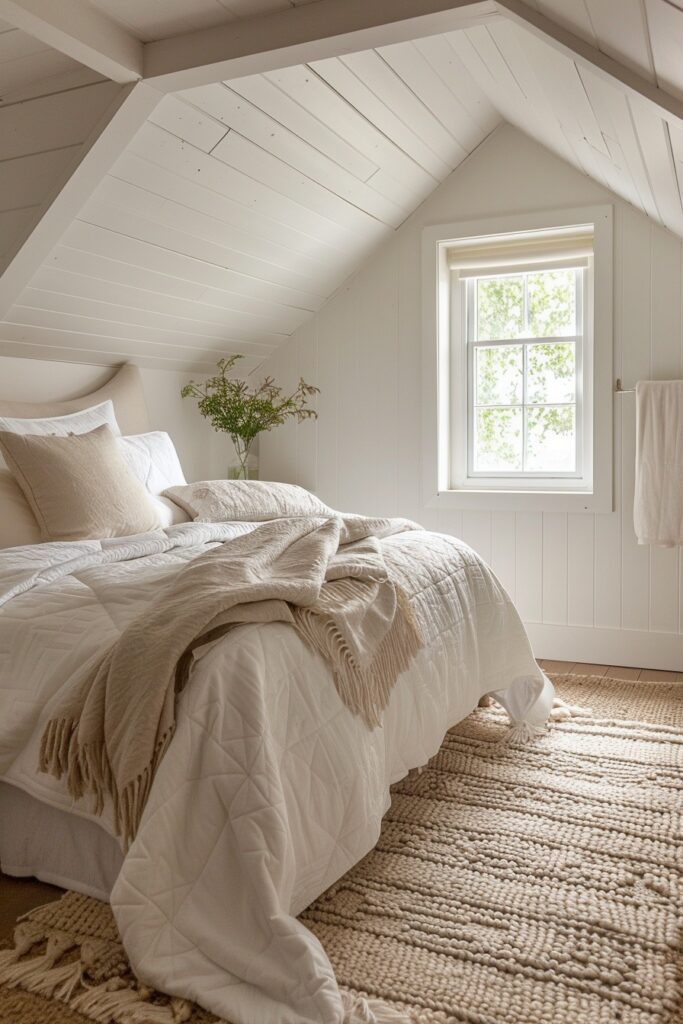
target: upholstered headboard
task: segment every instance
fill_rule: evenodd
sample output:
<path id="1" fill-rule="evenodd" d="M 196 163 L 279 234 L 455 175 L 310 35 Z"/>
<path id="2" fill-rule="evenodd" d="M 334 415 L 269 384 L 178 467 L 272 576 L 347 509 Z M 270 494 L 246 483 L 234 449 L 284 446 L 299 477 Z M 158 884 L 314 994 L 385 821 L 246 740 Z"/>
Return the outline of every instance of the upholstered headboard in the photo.
<path id="1" fill-rule="evenodd" d="M 47 402 L 20 402 L 0 399 L 0 416 L 27 418 L 41 418 L 64 415 L 84 409 L 110 399 L 113 403 L 118 424 L 123 435 L 144 433 L 149 431 L 148 413 L 145 400 L 141 375 L 137 367 L 131 364 L 123 364 L 105 385 L 81 397 L 65 401 Z"/>

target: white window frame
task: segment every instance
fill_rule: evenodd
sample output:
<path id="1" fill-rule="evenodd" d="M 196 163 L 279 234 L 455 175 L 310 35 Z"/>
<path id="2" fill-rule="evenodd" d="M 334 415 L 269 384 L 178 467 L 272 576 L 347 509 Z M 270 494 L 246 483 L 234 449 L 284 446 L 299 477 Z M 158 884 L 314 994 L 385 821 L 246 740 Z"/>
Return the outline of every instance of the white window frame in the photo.
<path id="1" fill-rule="evenodd" d="M 425 228 L 423 234 L 423 503 L 426 507 L 607 512 L 613 511 L 612 438 L 613 434 L 612 327 L 612 205 L 603 205 L 446 224 Z M 467 445 L 470 389 L 468 358 L 472 346 L 465 344 L 467 328 L 461 286 L 453 288 L 453 271 L 448 268 L 447 250 L 458 240 L 528 231 L 574 227 L 593 225 L 593 256 L 588 270 L 584 272 L 582 366 L 589 372 L 576 374 L 586 385 L 581 401 L 583 416 L 580 439 L 581 475 L 503 475 L 488 473 L 480 477 L 468 472 Z"/>

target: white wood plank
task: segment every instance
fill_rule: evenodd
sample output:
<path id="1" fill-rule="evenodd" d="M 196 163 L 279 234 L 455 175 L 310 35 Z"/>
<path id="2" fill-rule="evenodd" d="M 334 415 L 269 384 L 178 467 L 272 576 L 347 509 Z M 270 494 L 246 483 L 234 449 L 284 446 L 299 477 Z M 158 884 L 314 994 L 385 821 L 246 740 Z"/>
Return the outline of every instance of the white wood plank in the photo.
<path id="1" fill-rule="evenodd" d="M 404 217 L 404 211 L 356 178 L 326 156 L 282 126 L 272 118 L 225 86 L 221 84 L 193 90 L 186 95 L 194 104 L 232 130 L 214 149 L 212 155 L 221 160 L 225 151 L 230 149 L 230 136 L 235 132 L 281 163 L 294 169 L 346 202 L 352 204 L 378 220 L 395 227 Z"/>
<path id="2" fill-rule="evenodd" d="M 263 217 L 299 230 L 317 240 L 344 250 L 353 250 L 359 236 L 376 238 L 384 232 L 382 226 L 369 217 L 341 202 L 329 193 L 313 185 L 307 191 L 299 175 L 292 174 L 277 161 L 263 161 L 264 166 L 258 170 L 255 158 L 259 151 L 254 147 L 235 145 L 236 135 L 233 141 L 232 161 L 237 167 L 214 159 L 182 143 L 167 133 L 148 123 L 142 128 L 112 169 L 113 174 L 135 182 L 139 168 L 130 158 L 136 156 L 161 169 L 202 187 Z M 348 208 L 348 222 L 344 217 Z"/>
<path id="3" fill-rule="evenodd" d="M 339 135 L 324 122 L 312 115 L 278 87 L 276 83 L 265 76 L 259 75 L 245 77 L 229 84 L 231 90 L 268 115 L 289 131 L 315 148 L 359 180 L 366 182 L 379 167 L 353 145 L 353 136 L 346 138 Z"/>
<path id="4" fill-rule="evenodd" d="M 268 73 L 266 77 L 291 98 L 318 119 L 325 122 L 342 138 L 353 140 L 355 145 L 373 162 L 380 168 L 388 172 L 410 193 L 418 193 L 425 189 L 432 189 L 436 184 L 436 179 L 430 175 L 341 95 L 327 84 L 310 66 L 295 66 Z"/>
<path id="5" fill-rule="evenodd" d="M 309 286 L 321 295 L 328 294 L 351 268 L 347 258 L 338 254 L 336 260 L 329 257 L 323 264 L 321 252 L 315 259 L 233 226 L 228 227 L 214 216 L 203 213 L 113 178 L 104 178 L 94 198 L 81 210 L 80 219 L 97 224 L 103 212 L 107 222 L 103 225 L 111 228 L 111 210 L 115 208 L 123 212 L 121 223 L 116 229 L 128 234 L 126 225 L 131 225 L 131 216 L 139 217 L 140 225 L 135 230 L 137 237 L 147 237 L 144 225 L 150 222 L 163 226 L 165 238 L 170 241 L 169 229 L 190 237 L 197 242 L 207 242 L 239 257 L 241 263 L 244 255 L 254 260 L 240 268 L 257 276 L 302 287 Z M 232 257 L 221 259 L 221 265 L 230 266 Z M 200 248 L 206 255 L 211 250 Z"/>
<path id="6" fill-rule="evenodd" d="M 45 54 L 51 51 L 45 43 L 23 31 L 11 26 L 0 33 L 0 64 L 10 61 L 18 60 L 24 57 L 41 53 Z"/>
<path id="7" fill-rule="evenodd" d="M 594 528 L 595 515 L 579 513 L 572 513 L 567 516 L 567 619 L 569 625 L 584 626 L 594 626 Z"/>
<path id="8" fill-rule="evenodd" d="M 299 303 L 302 298 L 306 302 L 320 303 L 325 297 L 325 290 L 303 274 L 253 256 L 234 248 L 191 235 L 185 231 L 129 212 L 121 207 L 111 206 L 95 199 L 83 210 L 77 223 L 86 223 L 126 237 L 144 242 L 151 246 L 189 257 L 194 260 L 227 270 L 269 285 L 276 285 L 292 290 L 291 298 L 294 303 Z"/>
<path id="9" fill-rule="evenodd" d="M 247 296 L 258 302 L 262 299 L 276 300 L 295 307 L 312 311 L 322 304 L 322 300 L 286 286 L 270 283 L 220 266 L 159 247 L 152 243 L 123 235 L 77 220 L 66 231 L 61 241 L 69 247 L 127 262 L 144 270 L 148 269 L 202 285 Z"/>
<path id="10" fill-rule="evenodd" d="M 391 105 L 405 123 L 412 125 L 413 129 L 423 142 L 450 168 L 457 166 L 469 151 L 450 129 L 450 125 L 440 121 L 430 102 L 436 99 L 433 93 L 422 98 L 422 94 L 414 91 L 415 73 L 407 61 L 403 68 L 413 84 L 404 80 L 383 55 L 381 50 L 350 54 L 341 58 L 342 62 L 387 105 Z M 428 88 L 429 77 L 419 88 Z"/>
<path id="11" fill-rule="evenodd" d="M 679 235 L 683 235 L 683 211 L 666 123 L 649 109 L 642 101 L 635 97 L 631 97 L 629 103 L 644 162 L 646 166 L 662 221 L 668 227 Z"/>
<path id="12" fill-rule="evenodd" d="M 64 351 L 80 354 L 80 362 L 89 362 L 90 353 L 94 358 L 98 355 L 111 357 L 111 362 L 120 362 L 129 359 L 137 360 L 148 357 L 154 359 L 171 360 L 187 366 L 203 364 L 213 368 L 220 356 L 239 349 L 237 343 L 232 343 L 232 348 L 211 347 L 190 345 L 185 346 L 151 342 L 108 334 L 102 336 L 90 333 L 83 334 L 49 326 L 3 322 L 2 331 L 2 342 L 19 342 L 27 346 L 26 355 L 31 345 L 54 348 L 55 353 L 51 358 Z M 262 362 L 262 356 L 246 355 L 241 367 L 246 374 Z"/>
<path id="13" fill-rule="evenodd" d="M 514 512 L 494 511 L 491 515 L 491 552 L 490 559 L 492 568 L 514 602 L 516 594 L 516 525 Z"/>
<path id="14" fill-rule="evenodd" d="M 223 340 L 233 337 L 245 341 L 253 341 L 263 346 L 266 338 L 268 350 L 287 341 L 288 335 L 280 331 L 275 331 L 256 317 L 248 317 L 243 314 L 232 314 L 222 311 L 222 320 L 213 322 L 201 320 L 191 316 L 178 316 L 171 312 L 150 309 L 146 306 L 127 306 L 121 302 L 113 303 L 87 297 L 66 295 L 44 290 L 36 287 L 29 287 L 21 294 L 19 302 L 13 307 L 12 314 L 21 309 L 30 309 L 67 314 L 71 317 L 102 320 L 113 323 L 156 328 L 170 334 L 174 332 L 199 338 L 211 338 Z"/>
<path id="15" fill-rule="evenodd" d="M 208 284 L 203 279 L 201 274 L 193 281 L 159 271 L 146 269 L 124 260 L 58 244 L 52 252 L 43 269 L 54 268 L 101 281 L 114 286 L 122 285 L 127 287 L 140 288 L 163 295 L 165 302 L 168 295 L 192 301 L 199 300 L 203 303 L 219 308 L 253 314 L 255 306 L 252 295 L 239 293 Z M 297 325 L 303 321 L 309 311 L 277 302 L 272 294 L 259 297 L 257 307 L 260 314 L 274 318 L 277 323 L 282 318 L 282 329 L 289 331 L 291 327 L 285 317 L 290 316 Z"/>
<path id="16" fill-rule="evenodd" d="M 52 149 L 59 149 L 82 142 L 99 116 L 118 93 L 119 86 L 107 82 L 32 100 L 29 105 L 17 104 L 10 106 L 0 106 L 0 161 Z"/>
<path id="17" fill-rule="evenodd" d="M 117 164 L 109 179 L 126 183 L 210 217 L 226 232 L 233 227 L 293 252 L 327 261 L 339 262 L 352 256 L 348 249 L 336 246 L 261 214 L 257 211 L 203 186 L 132 154 L 126 154 Z M 101 187 L 105 186 L 106 178 Z"/>
<path id="18" fill-rule="evenodd" d="M 29 308 L 16 303 L 6 316 L 6 323 L 22 325 L 28 327 L 46 328 L 87 337 L 90 333 L 95 338 L 114 338 L 140 344 L 142 351 L 147 343 L 152 344 L 187 349 L 221 353 L 234 350 L 265 357 L 283 341 L 280 335 L 263 335 L 259 341 L 250 341 L 230 335 L 228 328 L 222 335 L 214 336 L 200 335 L 177 329 L 150 327 L 118 320 L 109 319 L 103 320 L 79 314 L 64 313 L 49 309 Z"/>
<path id="19" fill-rule="evenodd" d="M 543 532 L 542 513 L 537 512 L 516 513 L 516 605 L 523 620 L 531 622 L 541 622 L 543 615 Z"/>
<path id="20" fill-rule="evenodd" d="M 574 0 L 569 4 L 564 0 L 537 0 L 536 7 L 558 24 L 567 28 L 575 34 L 593 45 L 596 45 L 596 38 L 590 16 L 586 6 L 586 0 Z"/>
<path id="21" fill-rule="evenodd" d="M 31 340 L 26 337 L 26 329 L 8 325 L 8 331 L 15 331 L 22 337 L 20 341 L 9 340 L 5 331 L 0 339 L 0 355 L 49 361 L 72 362 L 82 364 L 109 366 L 116 366 L 125 361 L 130 361 L 141 367 L 145 367 L 156 370 L 167 370 L 185 373 L 209 373 L 215 371 L 216 360 L 213 354 L 203 361 L 195 356 L 191 358 L 177 358 L 160 355 L 133 355 L 115 350 L 115 346 L 110 350 L 94 351 L 87 348 L 77 348 L 63 340 L 53 339 L 47 343 L 43 340 Z M 245 373 L 249 373 L 259 365 L 260 360 L 248 356 L 242 364 Z M 39 337 L 43 338 L 42 331 Z"/>
<path id="22" fill-rule="evenodd" d="M 194 107 L 178 97 L 167 95 L 151 114 L 149 120 L 166 131 L 208 154 L 226 133 L 227 129 L 212 118 L 204 115 Z"/>
<path id="23" fill-rule="evenodd" d="M 568 583 L 567 548 L 568 537 L 567 526 L 567 514 L 559 512 L 543 512 L 543 601 L 542 612 L 543 622 L 558 624 L 567 623 L 568 605 L 567 587 Z"/>
<path id="24" fill-rule="evenodd" d="M 580 68 L 580 75 L 592 107 L 604 134 L 610 137 L 608 145 L 612 153 L 611 139 L 616 140 L 636 190 L 635 204 L 643 209 L 652 217 L 656 219 L 661 218 L 659 212 L 645 165 L 626 97 L 620 89 L 585 68 Z"/>
<path id="25" fill-rule="evenodd" d="M 34 83 L 41 82 L 47 84 L 48 88 L 43 87 L 44 92 L 53 91 L 48 87 L 52 78 L 73 69 L 75 63 L 62 54 L 55 51 L 46 50 L 27 57 L 0 63 L 0 95 L 6 103 L 6 97 L 17 91 Z"/>
<path id="26" fill-rule="evenodd" d="M 65 149 L 52 150 L 46 153 L 39 153 L 0 162 L 0 210 L 15 209 L 32 205 L 38 205 L 45 197 L 51 187 L 75 155 L 77 147 L 69 147 Z"/>
<path id="27" fill-rule="evenodd" d="M 376 94 L 372 88 L 345 63 L 336 57 L 312 63 L 313 70 L 362 114 L 428 173 L 439 181 L 443 180 L 455 164 L 444 160 L 427 145 L 413 126 L 405 122 L 397 111 L 394 103 L 385 101 Z"/>
<path id="28" fill-rule="evenodd" d="M 637 380 L 650 378 L 651 300 L 651 225 L 634 212 L 625 208 L 621 212 L 622 278 L 622 374 L 627 386 L 632 387 Z M 621 501 L 622 523 L 622 628 L 649 630 L 650 576 L 650 548 L 637 544 L 633 523 L 633 500 L 635 481 L 635 403 L 630 395 L 631 402 L 622 398 L 622 485 Z"/>
<path id="29" fill-rule="evenodd" d="M 421 375 L 421 347 L 415 343 L 423 328 L 420 302 L 415 293 L 415 282 L 421 280 L 421 258 L 420 247 L 411 233 L 406 229 L 397 233 L 396 242 L 398 249 L 397 284 L 397 404 L 400 411 L 397 424 L 397 443 L 399 454 L 397 469 L 397 510 L 399 515 L 421 522 L 422 511 L 421 502 L 421 404 L 419 400 Z"/>
<path id="30" fill-rule="evenodd" d="M 594 578 L 594 625 L 599 628 L 619 629 L 621 624 L 621 517 L 619 513 L 595 515 Z"/>
<path id="31" fill-rule="evenodd" d="M 653 379 L 680 379 L 682 375 L 681 352 L 682 324 L 682 243 L 680 239 L 659 228 L 652 228 L 652 338 L 651 373 Z M 650 629 L 664 632 L 678 632 L 679 625 L 680 579 L 680 548 L 668 548 L 652 547 L 650 563 Z"/>
<path id="32" fill-rule="evenodd" d="M 30 82 L 16 89 L 5 91 L 0 98 L 0 105 L 6 106 L 31 100 L 53 94 L 81 88 L 104 81 L 102 77 L 88 68 L 80 67 L 76 62 L 71 62 L 71 69 L 45 79 Z"/>
<path id="33" fill-rule="evenodd" d="M 462 518 L 461 538 L 487 563 L 491 561 L 492 543 L 492 531 L 491 512 L 484 511 L 463 510 Z"/>
<path id="34" fill-rule="evenodd" d="M 457 93 L 448 86 L 413 41 L 381 48 L 379 54 L 393 70 L 420 99 L 461 145 L 466 152 L 470 152 L 489 133 L 489 119 L 475 119 L 457 97 Z"/>
<path id="35" fill-rule="evenodd" d="M 647 18 L 657 80 L 660 86 L 679 98 L 683 96 L 683 10 L 667 0 L 644 0 L 646 6 Z"/>
<path id="36" fill-rule="evenodd" d="M 316 437 L 317 421 L 308 419 L 296 424 L 296 449 L 297 467 L 296 480 L 298 484 L 313 492 L 317 491 L 317 465 L 316 458 L 317 442 Z M 297 351 L 297 374 L 309 383 L 317 386 L 318 376 L 317 353 L 317 321 L 312 317 L 297 333 L 296 343 Z M 313 409 L 317 409 L 317 396 L 313 395 L 310 404 Z"/>
<path id="37" fill-rule="evenodd" d="M 616 18 L 612 0 L 586 0 L 592 23 L 600 50 L 642 75 L 651 82 L 655 80 L 648 40 L 648 27 L 642 0 L 620 0 L 618 14 Z"/>
<path id="38" fill-rule="evenodd" d="M 251 336 L 255 333 L 281 333 L 288 336 L 301 324 L 301 313 L 285 306 L 259 303 L 257 308 L 250 302 L 242 300 L 241 306 L 226 293 L 217 293 L 216 301 L 210 290 L 194 289 L 195 299 L 177 295 L 177 279 L 163 278 L 160 284 L 154 277 L 150 283 L 143 279 L 135 269 L 128 279 L 136 281 L 134 285 L 106 280 L 108 268 L 115 266 L 114 261 L 104 261 L 104 279 L 69 271 L 50 265 L 42 267 L 33 278 L 30 289 L 25 289 L 19 300 L 26 305 L 37 304 L 26 299 L 29 292 L 44 292 L 65 301 L 64 309 L 76 312 L 83 300 L 112 304 L 114 308 L 119 306 L 172 316 L 205 325 L 213 325 L 224 332 L 227 321 L 242 336 Z M 83 269 L 89 271 L 91 258 L 74 250 L 64 250 L 66 254 L 81 258 Z M 144 287 L 147 282 L 158 288 L 166 287 L 166 291 L 152 290 Z M 237 308 L 230 308 L 230 302 Z"/>
<path id="39" fill-rule="evenodd" d="M 500 121 L 500 115 L 487 96 L 478 85 L 476 80 L 470 75 L 450 44 L 445 34 L 413 40 L 413 44 L 424 57 L 459 103 L 467 110 L 475 124 L 479 124 L 486 135 L 493 130 Z"/>

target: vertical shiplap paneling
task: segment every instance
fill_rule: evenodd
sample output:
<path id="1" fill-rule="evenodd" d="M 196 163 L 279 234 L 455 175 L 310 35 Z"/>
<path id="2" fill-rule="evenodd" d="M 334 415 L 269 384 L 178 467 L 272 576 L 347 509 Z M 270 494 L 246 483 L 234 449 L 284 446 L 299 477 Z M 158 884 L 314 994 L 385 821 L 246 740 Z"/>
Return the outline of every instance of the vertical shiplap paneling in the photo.
<path id="1" fill-rule="evenodd" d="M 297 427 L 296 447 L 297 465 L 297 483 L 309 490 L 317 492 L 317 463 L 316 420 L 303 420 Z M 303 324 L 297 335 L 296 340 L 298 360 L 298 373 L 307 383 L 316 385 L 318 381 L 317 320 L 313 319 Z M 308 403 L 317 411 L 319 402 L 317 395 Z"/>
<path id="2" fill-rule="evenodd" d="M 491 561 L 492 544 L 491 539 L 492 515 L 491 511 L 473 510 L 463 510 L 462 515 L 461 538 L 487 562 Z"/>
<path id="3" fill-rule="evenodd" d="M 399 412 L 397 426 L 397 446 L 399 455 L 396 469 L 398 514 L 422 522 L 424 517 L 421 499 L 421 432 L 422 428 L 421 391 L 420 387 L 422 350 L 416 339 L 421 337 L 422 323 L 422 310 L 420 298 L 415 296 L 415 282 L 421 280 L 421 247 L 418 232 L 406 230 L 398 236 L 397 299 L 397 403 Z"/>
<path id="4" fill-rule="evenodd" d="M 569 625 L 592 626 L 594 621 L 594 592 L 593 577 L 594 555 L 594 515 L 577 513 L 567 515 L 567 620 Z"/>
<path id="5" fill-rule="evenodd" d="M 653 379 L 675 379 L 681 377 L 681 240 L 663 229 L 653 228 L 651 276 L 652 298 L 651 337 L 651 374 Z M 650 628 L 655 631 L 678 632 L 680 591 L 679 548 L 652 547 L 650 558 Z"/>
<path id="6" fill-rule="evenodd" d="M 516 521 L 514 512 L 496 511 L 491 514 L 491 566 L 514 601 L 516 597 Z"/>
<path id="7" fill-rule="evenodd" d="M 519 612 L 524 620 L 532 622 L 541 622 L 543 617 L 543 514 L 539 512 L 516 513 L 516 601 Z"/>
<path id="8" fill-rule="evenodd" d="M 396 468 L 398 461 L 397 426 L 397 303 L 398 249 L 393 239 L 387 246 L 382 260 L 369 266 L 368 271 L 358 279 L 356 304 L 357 330 L 355 357 L 357 371 L 353 430 L 355 439 L 352 473 L 366 499 L 366 511 L 373 514 L 391 515 L 397 512 Z"/>
<path id="9" fill-rule="evenodd" d="M 651 288 L 651 241 L 652 227 L 649 221 L 628 207 L 622 207 L 621 214 L 623 226 L 621 247 L 622 305 L 621 329 L 622 370 L 625 387 L 632 388 L 637 380 L 650 378 Z M 650 581 L 649 576 L 650 548 L 638 545 L 633 528 L 633 504 L 635 469 L 635 395 L 625 395 L 618 399 L 622 404 L 622 488 L 621 501 L 622 523 L 622 628 L 647 630 L 649 626 Z"/>
<path id="10" fill-rule="evenodd" d="M 567 623 L 567 513 L 559 512 L 543 512 L 543 605 L 542 610 L 543 622 L 562 625 Z"/>

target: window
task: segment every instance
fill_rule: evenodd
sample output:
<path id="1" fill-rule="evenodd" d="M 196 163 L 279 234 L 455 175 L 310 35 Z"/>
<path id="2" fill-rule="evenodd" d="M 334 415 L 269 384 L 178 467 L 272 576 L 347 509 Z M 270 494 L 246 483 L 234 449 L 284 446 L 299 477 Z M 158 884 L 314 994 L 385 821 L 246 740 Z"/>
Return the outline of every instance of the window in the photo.
<path id="1" fill-rule="evenodd" d="M 517 230 L 489 231 L 490 222 L 481 222 L 481 231 L 470 231 L 476 225 L 458 225 L 450 238 L 442 228 L 427 228 L 425 234 L 425 312 L 427 359 L 426 385 L 437 398 L 432 440 L 428 438 L 427 480 L 437 500 L 462 507 L 611 509 L 611 207 L 588 210 L 593 217 L 552 223 L 551 215 L 507 219 Z M 596 328 L 600 330 L 600 352 L 595 349 Z M 594 397 L 599 393 L 605 402 L 598 408 Z M 601 294 L 596 305 L 596 280 Z"/>
<path id="2" fill-rule="evenodd" d="M 557 478 L 581 477 L 582 466 L 582 413 L 583 299 L 584 269 L 569 268 L 544 268 L 524 273 L 472 277 L 462 282 L 467 325 L 468 401 L 468 477 L 520 478 L 525 476 Z"/>

